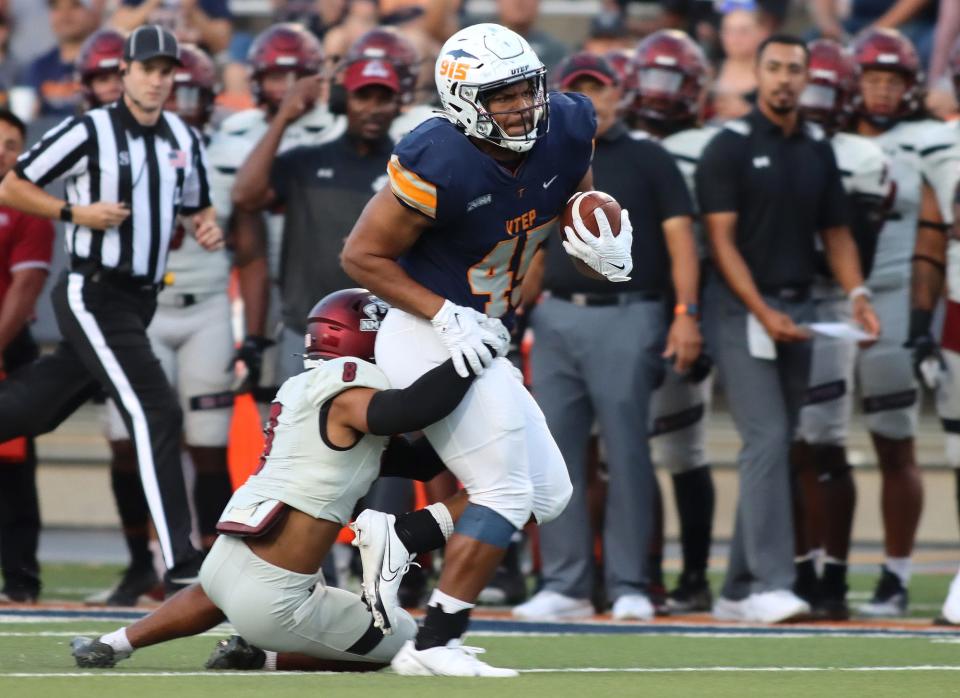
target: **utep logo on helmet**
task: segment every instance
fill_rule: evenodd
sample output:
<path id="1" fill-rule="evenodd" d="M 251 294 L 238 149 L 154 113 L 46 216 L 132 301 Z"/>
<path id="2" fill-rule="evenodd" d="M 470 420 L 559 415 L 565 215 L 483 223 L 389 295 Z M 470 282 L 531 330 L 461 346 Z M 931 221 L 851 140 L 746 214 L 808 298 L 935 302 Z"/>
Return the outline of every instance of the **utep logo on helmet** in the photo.
<path id="1" fill-rule="evenodd" d="M 510 71 L 511 76 L 521 74 L 527 72 L 529 69 L 529 65 L 524 65 L 524 66 L 513 68 Z"/>

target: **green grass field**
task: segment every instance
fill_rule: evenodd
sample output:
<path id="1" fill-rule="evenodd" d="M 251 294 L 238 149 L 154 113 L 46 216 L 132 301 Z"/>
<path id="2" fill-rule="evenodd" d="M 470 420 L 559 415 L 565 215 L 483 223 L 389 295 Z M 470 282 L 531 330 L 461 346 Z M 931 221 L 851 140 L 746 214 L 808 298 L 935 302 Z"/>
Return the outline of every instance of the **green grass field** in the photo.
<path id="1" fill-rule="evenodd" d="M 585 633 L 551 633 L 548 623 L 529 626 L 535 634 L 517 634 L 515 625 L 484 624 L 482 632 L 468 637 L 467 643 L 487 648 L 486 660 L 523 671 L 519 679 L 424 679 L 395 676 L 389 673 L 354 675 L 260 673 L 228 674 L 205 672 L 201 666 L 218 638 L 230 633 L 226 626 L 205 635 L 142 650 L 110 672 L 78 671 L 69 653 L 69 640 L 76 634 L 94 635 L 117 628 L 121 621 L 5 614 L 0 606 L 0 698 L 31 696 L 164 698 L 327 695 L 332 696 L 524 696 L 728 696 L 924 696 L 960 694 L 960 633 L 937 632 L 918 619 L 898 626 L 908 636 L 853 635 L 864 630 L 862 623 L 848 632 L 834 625 L 820 633 L 796 636 L 816 626 L 785 626 L 734 637 L 729 627 L 664 625 L 669 619 L 653 626 L 662 634 L 650 634 L 650 626 L 636 625 L 639 634 L 607 635 L 595 624 Z M 81 599 L 88 591 L 113 582 L 115 567 L 45 566 L 46 599 Z M 912 589 L 917 614 L 930 618 L 941 602 L 950 578 L 941 574 L 916 576 Z M 854 588 L 862 597 L 873 581 L 872 575 L 856 575 Z"/>

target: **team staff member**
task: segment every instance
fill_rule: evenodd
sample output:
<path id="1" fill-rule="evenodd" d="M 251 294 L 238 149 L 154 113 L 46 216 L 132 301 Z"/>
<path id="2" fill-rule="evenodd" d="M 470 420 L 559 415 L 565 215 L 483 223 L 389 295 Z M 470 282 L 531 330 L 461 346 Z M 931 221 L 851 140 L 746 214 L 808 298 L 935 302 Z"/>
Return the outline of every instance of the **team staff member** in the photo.
<path id="1" fill-rule="evenodd" d="M 789 448 L 807 386 L 811 357 L 810 334 L 799 324 L 815 319 L 809 291 L 815 275 L 815 235 L 819 232 L 831 271 L 852 302 L 852 317 L 873 335 L 880 329 L 863 282 L 856 246 L 845 223 L 844 192 L 832 149 L 819 128 L 801 123 L 798 118 L 798 99 L 805 86 L 808 56 L 805 44 L 794 37 L 775 35 L 764 41 L 757 54 L 758 105 L 746 118 L 731 122 L 707 145 L 696 174 L 697 193 L 718 274 L 709 280 L 705 294 L 705 330 L 726 388 L 730 409 L 744 445 L 740 454 L 740 498 L 726 581 L 713 613 L 720 619 L 775 623 L 809 612 L 809 605 L 791 592 L 794 580 L 789 469 Z"/>
<path id="2" fill-rule="evenodd" d="M 199 136 L 175 115 L 163 111 L 180 55 L 175 37 L 155 26 L 145 26 L 130 34 L 124 48 L 124 96 L 117 103 L 68 120 L 49 132 L 0 184 L 0 204 L 12 204 L 25 213 L 65 220 L 69 270 L 52 291 L 54 306 L 63 340 L 56 351 L 11 376 L 0 388 L 0 439 L 44 433 L 54 428 L 102 385 L 120 408 L 135 445 L 141 477 L 168 571 L 166 580 L 170 588 L 195 580 L 201 558 L 189 540 L 191 525 L 180 459 L 182 416 L 179 404 L 148 341 L 145 329 L 154 312 L 177 214 L 192 216 L 198 243 L 212 250 L 223 245 L 210 202 L 203 151 Z M 42 188 L 59 177 L 66 178 L 67 202 L 47 194 Z"/>
<path id="3" fill-rule="evenodd" d="M 632 280 L 617 286 L 581 275 L 559 245 L 549 245 L 545 254 L 544 289 L 549 292 L 531 319 L 536 338 L 532 354 L 533 390 L 566 463 L 574 486 L 574 495 L 563 514 L 540 528 L 543 590 L 512 611 L 515 617 L 545 619 L 592 615 L 593 535 L 587 521 L 587 448 L 592 424 L 597 420 L 606 449 L 609 478 L 604 534 L 604 571 L 614 619 L 652 619 L 654 612 L 648 593 L 647 550 L 651 533 L 654 485 L 647 430 L 649 397 L 665 371 L 661 353 L 674 360 L 676 371 L 685 372 L 700 353 L 701 339 L 696 316 L 699 265 L 692 230 L 693 205 L 679 169 L 667 151 L 650 137 L 633 137 L 616 115 L 621 92 L 616 72 L 604 58 L 578 52 L 558 67 L 560 89 L 588 95 L 597 113 L 597 134 L 593 165 L 595 187 L 613 196 L 624 208 L 641 213 L 634 224 Z M 672 279 L 677 304 L 672 320 L 668 319 Z"/>
<path id="4" fill-rule="evenodd" d="M 322 76 L 301 78 L 285 98 L 268 129 L 237 174 L 232 193 L 234 206 L 249 212 L 281 206 L 285 208 L 279 279 L 283 325 L 280 342 L 279 381 L 283 381 L 302 371 L 300 359 L 310 300 L 350 286 L 352 282 L 340 266 L 338 257 L 343 241 L 371 197 L 386 183 L 385 171 L 394 145 L 387 132 L 399 112 L 401 88 L 397 69 L 392 61 L 376 58 L 356 60 L 342 67 L 330 104 L 335 112 L 346 112 L 347 124 L 345 133 L 330 143 L 297 147 L 278 154 L 286 129 L 311 108 L 322 85 Z"/>
<path id="5" fill-rule="evenodd" d="M 53 251 L 54 229 L 49 221 L 0 205 L 0 374 L 12 371 L 36 359 L 38 351 L 28 328 L 34 313 L 35 304 L 48 276 Z M 40 517 L 36 481 L 36 457 L 33 439 L 17 439 L 0 453 L 0 567 L 4 576 L 0 602 L 33 602 L 41 591 L 37 557 L 40 527 Z M 23 148 L 26 128 L 22 121 L 7 110 L 0 110 L 0 177 L 10 171 Z"/>

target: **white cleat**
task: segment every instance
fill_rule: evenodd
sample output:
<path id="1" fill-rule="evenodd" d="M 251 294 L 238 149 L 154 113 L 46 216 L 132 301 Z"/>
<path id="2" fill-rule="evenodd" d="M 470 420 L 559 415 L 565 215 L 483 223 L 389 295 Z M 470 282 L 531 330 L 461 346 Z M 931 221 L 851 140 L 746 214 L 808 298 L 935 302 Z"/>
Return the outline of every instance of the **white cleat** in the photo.
<path id="1" fill-rule="evenodd" d="M 637 620 L 648 621 L 653 619 L 655 614 L 655 610 L 648 597 L 642 594 L 629 594 L 619 597 L 614 603 L 611 612 L 613 620 Z"/>
<path id="2" fill-rule="evenodd" d="M 542 590 L 526 602 L 517 606 L 512 609 L 512 615 L 516 618 L 527 620 L 557 621 L 590 617 L 594 615 L 594 609 L 589 599 L 577 599 L 549 590 Z"/>
<path id="3" fill-rule="evenodd" d="M 951 583 L 947 597 L 942 608 L 942 616 L 950 623 L 955 625 L 960 624 L 960 573 L 959 571 Z"/>
<path id="4" fill-rule="evenodd" d="M 810 614 L 811 609 L 809 604 L 789 590 L 775 590 L 761 593 L 755 593 L 748 597 L 749 620 L 766 624 L 774 624 L 792 620 Z"/>
<path id="5" fill-rule="evenodd" d="M 500 677 L 517 677 L 519 673 L 512 669 L 494 667 L 479 660 L 476 655 L 485 652 L 482 648 L 463 646 L 459 640 L 451 640 L 447 645 L 417 651 L 413 639 L 405 643 L 391 661 L 391 665 L 396 674 L 412 676 Z"/>
<path id="6" fill-rule="evenodd" d="M 380 628 L 386 636 L 393 633 L 392 614 L 398 606 L 398 593 L 401 580 L 409 568 L 414 556 L 409 553 L 396 534 L 394 528 L 395 516 L 367 508 L 349 525 L 356 535 L 352 544 L 360 550 L 363 571 L 362 584 L 363 592 L 372 613 L 375 627 Z"/>
<path id="7" fill-rule="evenodd" d="M 716 620 L 725 621 L 741 622 L 749 620 L 748 616 L 747 599 L 735 600 L 726 597 L 720 596 L 714 602 L 712 610 L 712 615 Z"/>

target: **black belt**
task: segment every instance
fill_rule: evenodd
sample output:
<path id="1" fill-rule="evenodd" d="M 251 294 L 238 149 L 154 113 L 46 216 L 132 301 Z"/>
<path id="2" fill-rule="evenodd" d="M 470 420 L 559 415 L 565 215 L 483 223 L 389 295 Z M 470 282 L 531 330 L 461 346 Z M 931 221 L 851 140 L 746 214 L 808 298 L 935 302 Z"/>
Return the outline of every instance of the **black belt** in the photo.
<path id="1" fill-rule="evenodd" d="M 87 279 L 96 283 L 103 283 L 125 291 L 137 293 L 148 293 L 157 294 L 162 288 L 164 284 L 153 282 L 143 277 L 135 277 L 124 274 L 100 267 L 90 267 L 78 266 L 71 271 L 81 274 Z"/>
<path id="2" fill-rule="evenodd" d="M 759 289 L 762 295 L 770 296 L 784 301 L 793 302 L 800 302 L 808 300 L 811 295 L 811 285 L 783 285 L 781 286 L 761 286 Z"/>
<path id="3" fill-rule="evenodd" d="M 617 293 L 572 293 L 560 291 L 550 291 L 551 297 L 568 302 L 581 307 L 590 307 L 624 305 L 631 303 L 661 301 L 666 297 L 662 291 L 633 291 Z"/>
<path id="4" fill-rule="evenodd" d="M 208 297 L 190 293 L 182 293 L 180 294 L 173 294 L 170 299 L 172 302 L 167 301 L 167 304 L 177 308 L 184 308 L 193 306 Z"/>

